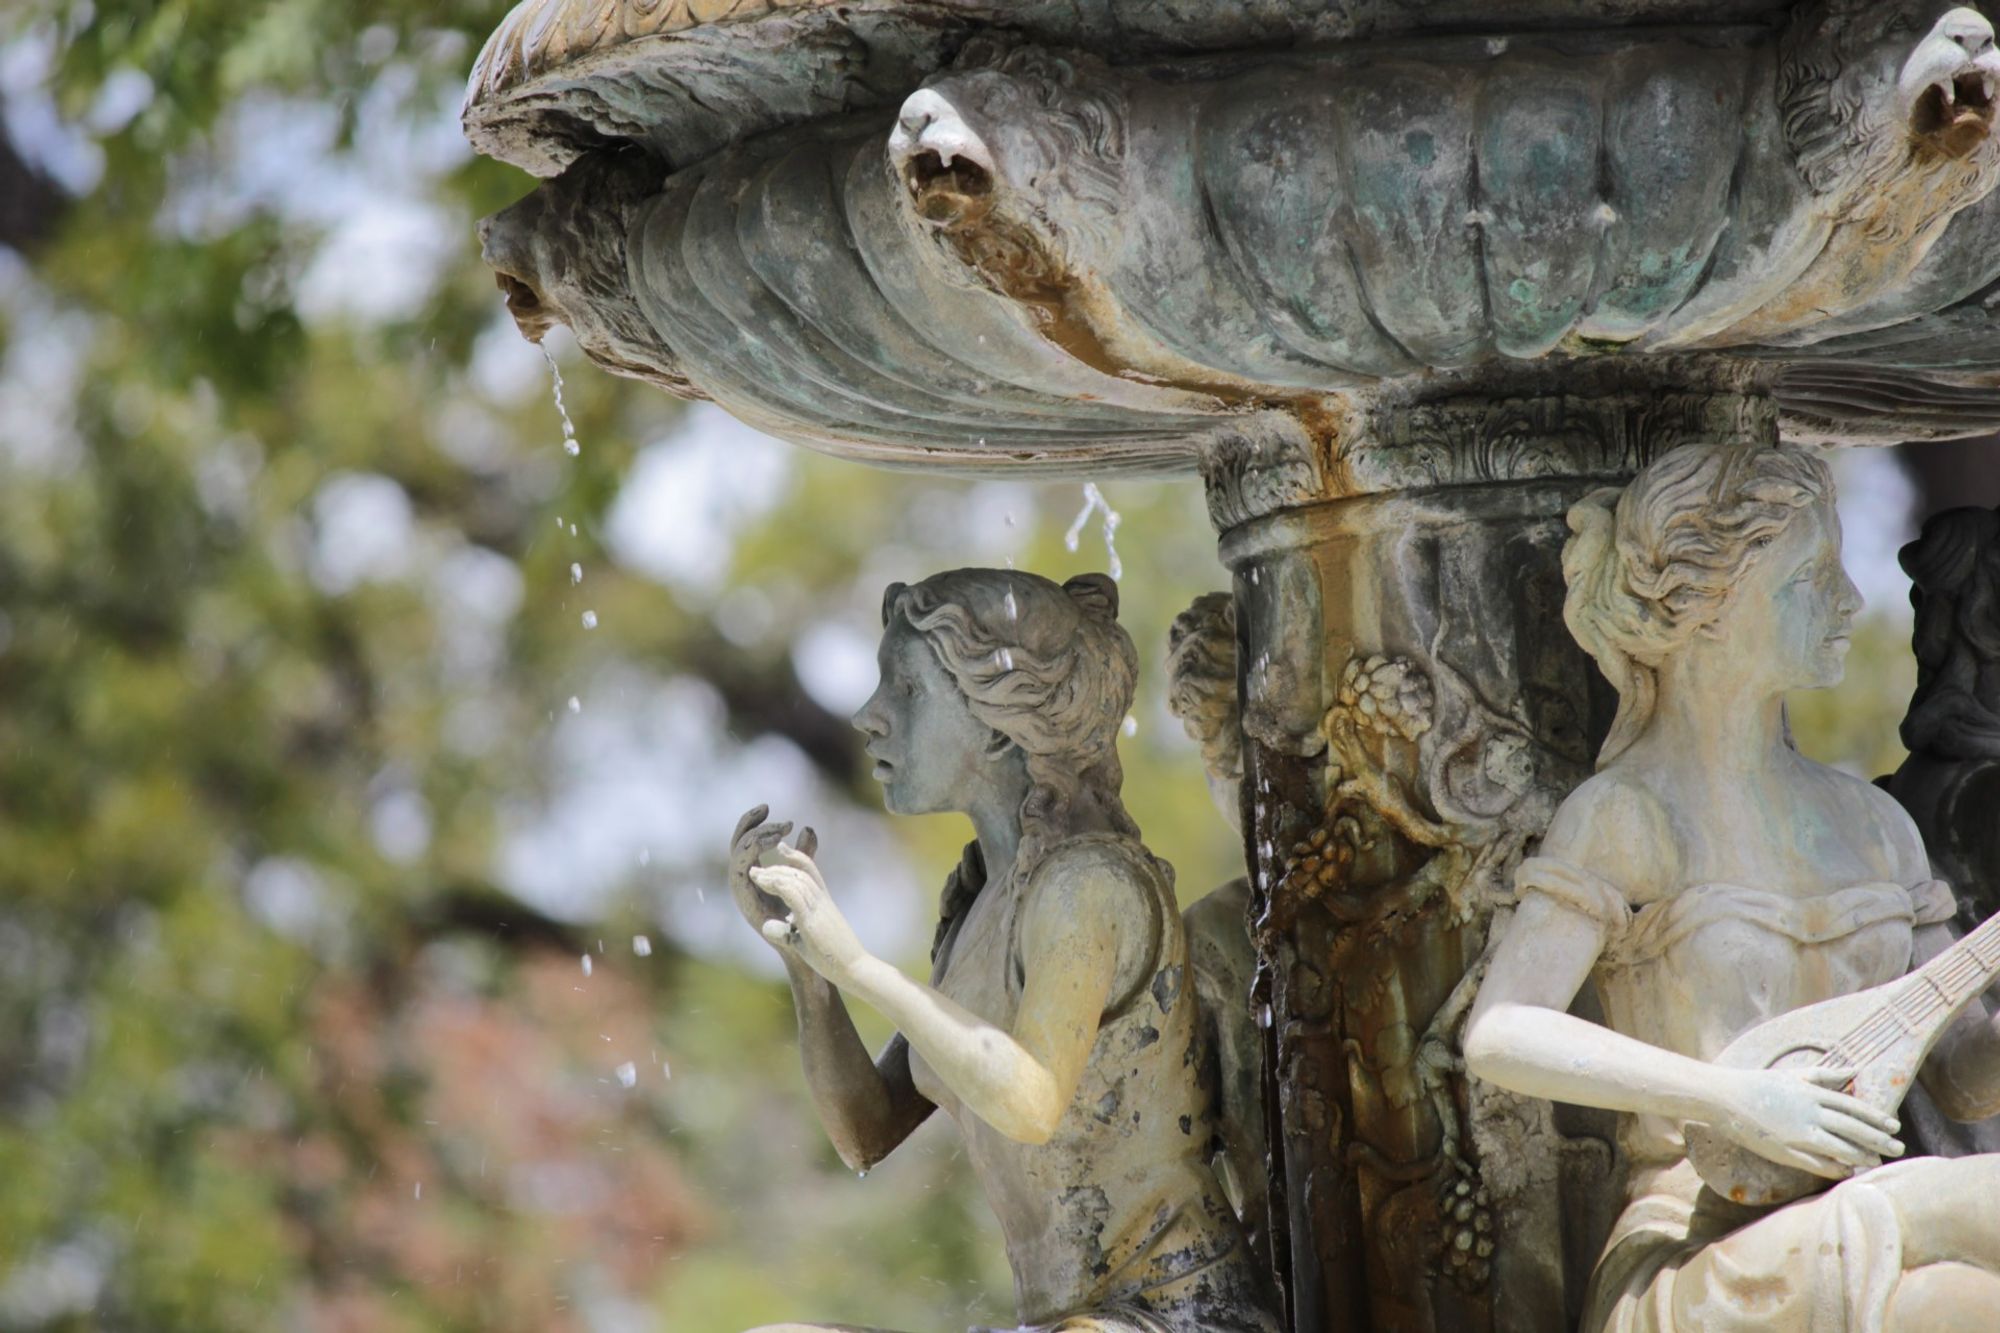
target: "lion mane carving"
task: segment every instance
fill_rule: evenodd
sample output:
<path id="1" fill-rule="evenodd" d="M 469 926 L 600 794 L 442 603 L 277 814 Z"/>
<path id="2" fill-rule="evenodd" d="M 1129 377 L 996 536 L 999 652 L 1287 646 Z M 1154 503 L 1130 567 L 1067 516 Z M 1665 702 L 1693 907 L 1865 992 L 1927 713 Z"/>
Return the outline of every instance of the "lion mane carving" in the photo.
<path id="1" fill-rule="evenodd" d="M 2000 140 L 1994 133 L 2000 62 L 1991 24 L 1973 8 L 1954 8 L 1925 28 L 1922 16 L 1935 6 L 1865 0 L 1823 0 L 1797 18 L 1782 42 L 1778 98 L 1784 133 L 1801 175 L 1816 194 L 1843 199 L 1842 220 L 1861 221 L 1874 242 L 1900 241 L 1985 195 L 2000 174 Z"/>

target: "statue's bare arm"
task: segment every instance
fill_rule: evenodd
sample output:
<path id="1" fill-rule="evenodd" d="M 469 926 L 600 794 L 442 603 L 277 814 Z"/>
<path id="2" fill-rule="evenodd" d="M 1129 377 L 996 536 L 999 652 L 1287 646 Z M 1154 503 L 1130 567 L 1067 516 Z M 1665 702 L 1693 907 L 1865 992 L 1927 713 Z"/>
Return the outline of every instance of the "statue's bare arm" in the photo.
<path id="1" fill-rule="evenodd" d="M 799 961 L 786 958 L 799 1024 L 802 1065 L 818 1116 L 841 1159 L 853 1170 L 865 1171 L 887 1156 L 926 1120 L 936 1107 L 914 1087 L 907 1040 L 898 1032 L 877 1057 L 870 1058 L 837 988 Z"/>
<path id="2" fill-rule="evenodd" d="M 871 1058 L 837 989 L 807 964 L 783 933 L 764 933 L 764 925 L 785 915 L 781 902 L 758 892 L 748 875 L 790 830 L 790 824 L 765 824 L 766 807 L 759 806 L 742 817 L 732 840 L 730 878 L 732 893 L 740 910 L 781 955 L 788 974 L 799 1026 L 801 1057 L 807 1084 L 820 1120 L 841 1159 L 853 1170 L 868 1170 L 899 1146 L 936 1108 L 916 1090 L 910 1070 L 908 1042 L 898 1033 L 877 1058 Z M 797 839 L 806 857 L 816 850 L 816 839 L 809 828 Z"/>
<path id="3" fill-rule="evenodd" d="M 1732 1070 L 1668 1051 L 1565 1012 L 1595 965 L 1605 943 L 1605 927 L 1590 915 L 1545 894 L 1526 895 L 1495 952 L 1466 1031 L 1463 1051 L 1472 1074 L 1520 1093 L 1621 1112 L 1642 1112 L 1707 1123 L 1769 1159 L 1830 1175 L 1872 1164 L 1874 1155 L 1899 1156 L 1895 1121 L 1836 1089 L 1849 1075 L 1847 1070 L 1779 1071 Z M 1630 819 L 1618 792 L 1582 790 L 1559 812 L 1542 849 L 1582 867 L 1623 864 L 1654 841 L 1646 820 Z"/>
<path id="4" fill-rule="evenodd" d="M 1115 913 L 1119 895 L 1095 892 L 1090 875 L 1054 868 L 1021 926 L 1020 946 L 1027 978 L 1013 1032 L 974 1015 L 934 988 L 916 981 L 863 949 L 832 899 L 810 855 L 772 840 L 763 853 L 774 863 L 752 867 L 745 873 L 753 888 L 783 904 L 782 914 L 767 913 L 760 931 L 825 982 L 881 1011 L 967 1109 L 1008 1137 L 1024 1143 L 1044 1143 L 1053 1135 L 1081 1080 L 1117 969 L 1120 925 Z M 830 1063 L 821 1076 L 831 1091 L 854 1083 L 869 1088 L 858 1061 L 859 1043 L 828 1018 L 829 1039 L 816 1045 Z M 907 1051 L 899 1059 L 893 1045 L 881 1065 L 870 1065 L 889 1113 L 870 1126 L 888 1131 L 896 1126 L 892 1067 L 907 1071 Z M 834 1091 L 843 1109 L 856 1105 L 855 1093 Z M 858 1099 L 864 1106 L 874 1101 L 875 1093 L 865 1090 Z"/>

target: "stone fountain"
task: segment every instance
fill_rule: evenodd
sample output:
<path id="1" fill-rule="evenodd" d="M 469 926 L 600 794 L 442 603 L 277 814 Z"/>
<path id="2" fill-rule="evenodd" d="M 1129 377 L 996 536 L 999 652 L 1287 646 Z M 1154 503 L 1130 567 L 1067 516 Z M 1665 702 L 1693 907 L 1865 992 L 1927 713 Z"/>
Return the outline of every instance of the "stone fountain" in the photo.
<path id="1" fill-rule="evenodd" d="M 845 458 L 971 476 L 1200 476 L 1237 599 L 1246 755 L 1244 798 L 1273 1128 L 1271 1237 L 1294 1329 L 1558 1329 L 1570 1326 L 1618 1201 L 1607 1122 L 1466 1078 L 1458 1038 L 1513 869 L 1590 766 L 1616 701 L 1562 625 L 1564 511 L 1585 494 L 1689 443 L 1877 444 L 1986 434 L 2000 427 L 2000 58 L 1984 17 L 1929 0 L 1062 0 L 525 0 L 491 37 L 472 75 L 463 124 L 478 149 L 544 178 L 536 192 L 484 225 L 485 252 L 527 337 L 561 322 L 605 369 L 716 403 L 763 431 Z"/>

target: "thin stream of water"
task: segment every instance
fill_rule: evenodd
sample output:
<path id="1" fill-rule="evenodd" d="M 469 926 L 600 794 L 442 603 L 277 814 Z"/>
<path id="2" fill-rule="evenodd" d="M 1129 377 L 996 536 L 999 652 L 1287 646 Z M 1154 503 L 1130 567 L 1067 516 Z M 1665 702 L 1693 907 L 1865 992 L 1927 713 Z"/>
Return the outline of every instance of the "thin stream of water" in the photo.
<path id="1" fill-rule="evenodd" d="M 1107 572 L 1114 581 L 1122 578 L 1122 565 L 1115 547 L 1115 533 L 1123 517 L 1110 506 L 1094 481 L 1083 485 L 1084 505 L 1066 533 L 1064 540 L 1066 548 L 1073 553 L 1079 549 L 1082 533 L 1092 514 L 1102 511 L 1102 530 L 1107 556 Z"/>
<path id="2" fill-rule="evenodd" d="M 574 458 L 580 454 L 580 443 L 577 439 L 573 422 L 566 406 L 564 395 L 564 380 L 557 361 L 544 341 L 538 345 L 552 373 L 553 397 L 563 430 L 563 446 L 565 453 Z"/>

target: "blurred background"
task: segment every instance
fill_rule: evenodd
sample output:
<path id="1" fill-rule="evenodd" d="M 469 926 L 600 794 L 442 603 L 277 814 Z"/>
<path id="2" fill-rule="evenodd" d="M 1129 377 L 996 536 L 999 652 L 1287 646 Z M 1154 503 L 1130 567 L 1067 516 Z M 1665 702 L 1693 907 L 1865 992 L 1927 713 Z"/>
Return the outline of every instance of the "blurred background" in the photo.
<path id="1" fill-rule="evenodd" d="M 969 830 L 953 819 L 886 819 L 845 718 L 871 690 L 882 587 L 954 565 L 1008 563 L 1056 577 L 1108 564 L 1101 514 L 1066 548 L 1079 488 L 931 481 L 827 460 L 590 368 L 560 331 L 543 352 L 519 339 L 477 254 L 473 223 L 528 190 L 526 176 L 471 156 L 455 126 L 463 78 L 500 1 L 14 0 L 0 16 L 0 1330 L 586 1330 L 712 1333 L 790 1317 L 929 1330 L 1011 1321 L 1011 1289 L 999 1243 L 948 1127 L 936 1121 L 864 1182 L 839 1167 L 802 1095 L 787 995 L 766 949 L 733 913 L 721 875 L 729 828 L 752 803 L 818 826 L 830 880 L 874 950 L 920 968 L 943 880 Z M 1125 747 L 1128 803 L 1190 900 L 1236 872 L 1238 853 L 1162 700 L 1165 627 L 1195 594 L 1225 585 L 1196 484 L 1113 484 L 1127 626 L 1147 666 Z M 1802 747 L 1872 777 L 1900 761 L 1895 731 L 1913 682 L 1906 587 L 1893 554 L 1932 508 L 2000 500 L 2000 452 L 1932 445 L 1842 458 L 1849 565 L 1870 600 L 1844 686 L 1794 703 Z"/>

